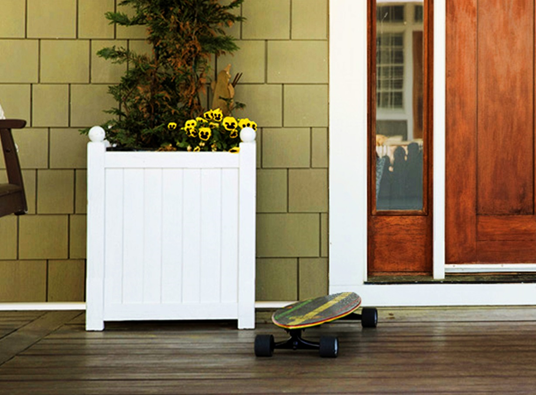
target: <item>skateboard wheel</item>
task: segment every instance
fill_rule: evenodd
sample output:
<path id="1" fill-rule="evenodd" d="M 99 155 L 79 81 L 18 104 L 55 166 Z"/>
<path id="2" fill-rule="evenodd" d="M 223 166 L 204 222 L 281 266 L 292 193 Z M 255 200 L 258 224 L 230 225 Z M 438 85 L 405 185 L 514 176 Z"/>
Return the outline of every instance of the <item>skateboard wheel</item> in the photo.
<path id="1" fill-rule="evenodd" d="M 273 355 L 273 351 L 275 347 L 275 343 L 273 335 L 257 335 L 255 339 L 255 346 L 254 344 L 255 355 L 258 357 L 270 357 Z"/>
<path id="2" fill-rule="evenodd" d="M 336 358 L 338 354 L 338 337 L 321 337 L 319 344 L 319 353 L 321 357 L 328 358 Z"/>
<path id="3" fill-rule="evenodd" d="M 373 328 L 377 327 L 378 317 L 378 313 L 376 308 L 363 308 L 362 311 L 361 315 L 361 319 L 362 327 L 365 328 Z"/>

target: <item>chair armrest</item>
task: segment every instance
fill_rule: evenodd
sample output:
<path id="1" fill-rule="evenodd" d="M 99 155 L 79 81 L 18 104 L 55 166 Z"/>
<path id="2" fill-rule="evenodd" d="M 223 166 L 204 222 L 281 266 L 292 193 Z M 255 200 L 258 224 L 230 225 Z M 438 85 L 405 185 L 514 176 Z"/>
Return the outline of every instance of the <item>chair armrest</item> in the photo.
<path id="1" fill-rule="evenodd" d="M 24 128 L 26 124 L 26 120 L 14 119 L 3 119 L 5 120 L 0 120 L 0 129 L 20 129 Z"/>

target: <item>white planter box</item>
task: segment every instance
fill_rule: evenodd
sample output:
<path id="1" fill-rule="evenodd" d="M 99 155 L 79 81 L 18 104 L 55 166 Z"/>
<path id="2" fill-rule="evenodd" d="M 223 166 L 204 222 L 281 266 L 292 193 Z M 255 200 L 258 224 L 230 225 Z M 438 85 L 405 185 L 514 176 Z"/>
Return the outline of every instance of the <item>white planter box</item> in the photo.
<path id="1" fill-rule="evenodd" d="M 104 321 L 148 320 L 237 319 L 239 328 L 254 328 L 255 278 L 255 225 L 256 151 L 254 137 L 252 141 L 240 143 L 240 153 L 144 152 L 107 152 L 103 141 L 93 141 L 88 144 L 87 278 L 87 305 L 86 330 L 104 330 Z"/>

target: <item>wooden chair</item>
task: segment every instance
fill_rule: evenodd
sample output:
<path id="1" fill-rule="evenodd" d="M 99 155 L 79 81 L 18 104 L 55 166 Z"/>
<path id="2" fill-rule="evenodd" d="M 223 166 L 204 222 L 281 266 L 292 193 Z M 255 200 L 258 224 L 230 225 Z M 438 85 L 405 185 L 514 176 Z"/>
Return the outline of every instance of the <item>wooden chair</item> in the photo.
<path id="1" fill-rule="evenodd" d="M 12 214 L 20 215 L 27 213 L 27 204 L 20 165 L 16 148 L 12 135 L 11 129 L 21 129 L 25 127 L 27 121 L 12 119 L 0 120 L 0 139 L 3 150 L 8 182 L 6 183 L 0 183 L 0 217 Z"/>

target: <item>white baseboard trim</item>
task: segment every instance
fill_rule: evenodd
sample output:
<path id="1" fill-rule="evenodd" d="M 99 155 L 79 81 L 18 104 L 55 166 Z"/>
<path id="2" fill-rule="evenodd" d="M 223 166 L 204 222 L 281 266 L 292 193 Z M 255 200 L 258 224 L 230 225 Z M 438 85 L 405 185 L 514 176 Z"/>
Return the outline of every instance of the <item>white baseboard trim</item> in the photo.
<path id="1" fill-rule="evenodd" d="M 0 311 L 42 311 L 65 310 L 86 310 L 86 303 L 61 303 L 43 302 L 41 303 L 0 303 Z M 261 301 L 255 303 L 255 309 L 268 309 L 281 308 L 295 302 L 296 301 Z"/>
<path id="2" fill-rule="evenodd" d="M 338 292 L 353 291 L 359 294 L 363 301 L 363 306 L 390 307 L 423 307 L 446 306 L 513 306 L 536 305 L 536 283 L 520 284 L 434 284 L 426 283 L 424 284 L 368 284 L 355 287 L 346 287 L 332 290 L 333 293 Z M 83 311 L 87 308 L 85 303 L 0 303 L 0 311 L 43 311 L 66 310 L 79 310 Z M 259 301 L 255 303 L 255 309 L 278 309 L 286 306 L 296 301 Z"/>
<path id="3" fill-rule="evenodd" d="M 297 301 L 261 301 L 255 303 L 255 308 L 258 309 L 277 309 L 282 308 L 296 302 Z"/>
<path id="4" fill-rule="evenodd" d="M 65 303 L 42 302 L 40 303 L 0 303 L 0 311 L 48 311 L 71 310 L 86 310 L 86 304 L 81 302 Z"/>
<path id="5" fill-rule="evenodd" d="M 476 273 L 519 273 L 536 272 L 536 264 L 525 264 L 445 264 L 445 274 Z"/>
<path id="6" fill-rule="evenodd" d="M 408 284 L 368 285 L 358 286 L 354 291 L 363 298 L 363 306 L 390 307 L 409 307 L 458 306 L 517 306 L 536 305 L 536 283 L 522 284 L 443 284 Z"/>

